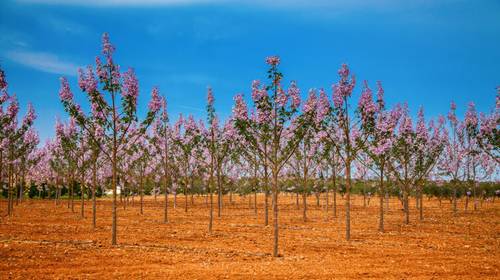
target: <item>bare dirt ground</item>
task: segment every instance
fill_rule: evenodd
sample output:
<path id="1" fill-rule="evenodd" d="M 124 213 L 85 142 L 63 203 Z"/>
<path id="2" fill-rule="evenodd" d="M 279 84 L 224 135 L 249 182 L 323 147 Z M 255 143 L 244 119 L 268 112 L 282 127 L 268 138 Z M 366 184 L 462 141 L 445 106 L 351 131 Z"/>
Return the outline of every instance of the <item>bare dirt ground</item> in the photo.
<path id="1" fill-rule="evenodd" d="M 49 200 L 27 200 L 17 206 L 12 218 L 5 217 L 6 200 L 1 201 L 0 240 L 0 279 L 107 279 L 114 278 L 133 279 L 150 278 L 173 279 L 177 278 L 192 279 L 358 279 L 362 278 L 409 279 L 500 279 L 500 201 L 484 203 L 479 210 L 464 212 L 462 200 L 459 205 L 460 213 L 454 218 L 447 201 L 440 206 L 437 200 L 424 201 L 425 221 L 418 221 L 414 201 L 412 201 L 411 225 L 404 225 L 400 202 L 392 197 L 386 215 L 386 233 L 377 233 L 378 217 L 378 199 L 374 198 L 365 209 L 362 197 L 354 197 L 352 213 L 352 241 L 345 241 L 343 202 L 339 195 L 338 217 L 334 219 L 331 210 L 326 220 L 324 208 L 316 205 L 315 197 L 308 198 L 308 222 L 302 222 L 302 210 L 297 210 L 294 197 L 280 195 L 280 253 L 284 256 L 272 258 L 272 226 L 264 227 L 263 196 L 259 196 L 259 206 L 257 216 L 249 205 L 248 198 L 233 197 L 233 205 L 226 196 L 222 215 L 219 219 L 215 208 L 214 233 L 208 234 L 208 208 L 203 197 L 195 197 L 193 206 L 189 197 L 188 213 L 184 212 L 184 200 L 182 196 L 177 197 L 177 208 L 173 209 L 172 196 L 169 204 L 170 223 L 163 224 L 162 196 L 156 202 L 151 196 L 146 199 L 144 214 L 140 216 L 138 198 L 124 210 L 121 205 L 118 214 L 118 246 L 111 246 L 111 201 L 105 198 L 98 201 L 97 230 L 91 228 L 91 202 L 86 202 L 85 219 L 79 217 L 79 202 L 75 200 L 75 214 L 63 202 L 56 206 Z"/>

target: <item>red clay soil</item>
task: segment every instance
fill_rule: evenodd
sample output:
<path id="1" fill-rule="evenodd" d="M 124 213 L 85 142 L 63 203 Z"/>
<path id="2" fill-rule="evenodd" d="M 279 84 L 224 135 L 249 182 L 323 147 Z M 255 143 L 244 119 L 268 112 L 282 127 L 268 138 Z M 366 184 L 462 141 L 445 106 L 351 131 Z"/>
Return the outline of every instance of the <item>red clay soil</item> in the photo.
<path id="1" fill-rule="evenodd" d="M 209 212 L 204 197 L 195 197 L 193 206 L 189 198 L 188 213 L 184 212 L 183 196 L 178 197 L 177 208 L 173 210 L 171 197 L 169 207 L 170 223 L 163 224 L 162 197 L 156 201 L 151 197 L 146 198 L 145 211 L 141 216 L 137 197 L 134 205 L 129 204 L 125 210 L 120 206 L 118 214 L 118 246 L 111 246 L 111 200 L 103 199 L 98 201 L 98 226 L 96 230 L 91 229 L 91 203 L 86 201 L 85 218 L 80 218 L 79 202 L 75 200 L 75 214 L 62 202 L 56 206 L 52 200 L 26 200 L 16 207 L 12 218 L 5 217 L 6 201 L 1 201 L 0 240 L 0 279 L 108 279 L 113 278 L 134 279 L 143 278 L 177 279 L 345 279 L 375 278 L 392 279 L 500 279 L 500 201 L 483 203 L 479 210 L 464 212 L 462 200 L 459 214 L 454 216 L 447 201 L 440 206 L 437 200 L 424 201 L 424 221 L 418 221 L 413 200 L 411 206 L 411 225 L 404 225 L 400 202 L 393 197 L 386 215 L 386 233 L 377 233 L 378 217 L 378 199 L 372 199 L 368 207 L 363 207 L 362 197 L 355 197 L 353 203 L 351 241 L 345 241 L 343 204 L 338 206 L 338 217 L 334 219 L 331 210 L 326 220 L 324 208 L 316 205 L 316 198 L 310 197 L 308 201 L 308 222 L 302 221 L 302 210 L 296 208 L 294 197 L 280 195 L 280 253 L 284 256 L 272 258 L 272 226 L 264 226 L 263 197 L 259 197 L 258 215 L 255 215 L 246 198 L 235 196 L 232 206 L 226 196 L 222 216 L 218 219 L 216 208 L 213 234 L 207 234 Z"/>

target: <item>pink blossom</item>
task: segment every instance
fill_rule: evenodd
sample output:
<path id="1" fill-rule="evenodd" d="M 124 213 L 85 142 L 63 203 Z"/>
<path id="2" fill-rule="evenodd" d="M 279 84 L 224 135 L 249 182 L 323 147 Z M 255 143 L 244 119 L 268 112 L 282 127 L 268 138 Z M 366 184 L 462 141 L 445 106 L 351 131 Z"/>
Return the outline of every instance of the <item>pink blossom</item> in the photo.
<path id="1" fill-rule="evenodd" d="M 347 65 L 343 64 L 338 72 L 341 79 L 340 79 L 339 83 L 332 86 L 333 92 L 333 99 L 335 108 L 340 108 L 343 104 L 343 100 L 351 95 L 356 83 L 356 79 L 354 75 L 351 75 L 351 79 L 349 81 L 349 69 Z"/>
<path id="2" fill-rule="evenodd" d="M 59 93 L 60 99 L 64 102 L 71 102 L 73 98 L 73 95 L 70 89 L 69 84 L 66 78 L 65 77 L 61 77 L 60 79 L 61 83 L 61 87 Z"/>
<path id="3" fill-rule="evenodd" d="M 98 76 L 101 81 L 106 81 L 109 79 L 108 72 L 105 67 L 104 68 L 100 59 L 101 58 L 97 56 L 95 60 L 96 64 L 96 68 L 97 74 Z"/>
<path id="4" fill-rule="evenodd" d="M 343 79 L 347 79 L 349 74 L 349 69 L 347 65 L 347 64 L 344 63 L 338 71 L 339 76 Z"/>
<path id="5" fill-rule="evenodd" d="M 164 96 L 161 98 L 162 104 L 162 119 L 166 121 L 168 120 L 167 103 L 167 101 L 165 97 Z"/>
<path id="6" fill-rule="evenodd" d="M 207 89 L 207 100 L 208 106 L 211 106 L 212 107 L 214 103 L 214 98 L 213 94 L 212 89 L 213 88 L 209 87 Z"/>
<path id="7" fill-rule="evenodd" d="M 294 81 L 292 81 L 288 89 L 288 94 L 291 98 L 292 102 L 291 107 L 294 108 L 299 108 L 301 102 L 300 95 L 300 90 L 297 86 L 296 82 Z"/>
<path id="8" fill-rule="evenodd" d="M 37 132 L 32 128 L 30 128 L 26 133 L 24 136 L 24 143 L 30 145 L 37 145 L 39 142 L 39 137 Z"/>
<path id="9" fill-rule="evenodd" d="M 270 57 L 266 57 L 266 62 L 267 64 L 272 66 L 276 66 L 280 64 L 280 58 L 277 56 L 268 56 Z"/>
<path id="10" fill-rule="evenodd" d="M 139 92 L 138 81 L 132 68 L 131 67 L 128 71 L 123 74 L 123 85 L 121 93 L 123 98 L 129 98 L 131 99 L 133 104 L 135 105 L 136 103 Z"/>
<path id="11" fill-rule="evenodd" d="M 184 127 L 186 131 L 195 131 L 197 128 L 196 122 L 193 115 L 189 115 L 187 120 L 184 123 Z"/>
<path id="12" fill-rule="evenodd" d="M 428 133 L 427 129 L 425 125 L 424 112 L 423 108 L 422 106 L 419 110 L 418 115 L 417 125 L 416 129 L 417 137 L 423 140 L 427 140 L 428 138 Z"/>
<path id="13" fill-rule="evenodd" d="M 120 65 L 110 64 L 111 70 L 112 68 L 111 75 L 111 84 L 114 86 L 119 86 L 120 82 L 121 75 L 120 72 Z"/>
<path id="14" fill-rule="evenodd" d="M 304 104 L 303 107 L 303 112 L 306 114 L 308 114 L 315 111 L 316 110 L 317 98 L 316 91 L 313 89 L 312 88 L 309 92 L 308 98 Z"/>
<path id="15" fill-rule="evenodd" d="M 278 88 L 276 98 L 276 103 L 278 107 L 285 107 L 287 103 L 288 99 L 288 96 L 287 96 L 282 88 Z"/>
<path id="16" fill-rule="evenodd" d="M 330 104 L 327 96 L 324 90 L 325 89 L 320 89 L 319 96 L 317 104 L 316 122 L 318 123 L 322 121 L 324 118 L 329 112 L 330 108 Z"/>
<path id="17" fill-rule="evenodd" d="M 155 112 L 156 112 L 160 109 L 162 105 L 162 101 L 159 95 L 158 88 L 156 87 L 154 87 L 151 94 L 151 99 L 148 105 L 150 111 Z"/>
<path id="18" fill-rule="evenodd" d="M 256 80 L 255 79 L 252 83 L 252 98 L 254 102 L 259 102 L 265 98 L 269 97 L 268 96 L 267 90 L 263 89 L 265 88 L 260 88 L 260 81 Z"/>
<path id="19" fill-rule="evenodd" d="M 34 108 L 30 102 L 28 105 L 28 107 L 27 112 L 25 117 L 23 121 L 24 124 L 28 125 L 32 123 L 36 118 L 38 116 L 36 116 Z"/>
<path id="20" fill-rule="evenodd" d="M 94 92 L 97 88 L 97 82 L 94 76 L 93 71 L 91 66 L 87 66 L 87 73 L 84 73 L 83 69 L 79 68 L 78 71 L 79 75 L 78 76 L 78 83 L 81 90 L 85 92 L 90 93 Z"/>
<path id="21" fill-rule="evenodd" d="M 333 85 L 332 87 L 333 93 L 332 97 L 334 106 L 335 108 L 339 108 L 343 106 L 344 99 L 343 98 L 340 91 L 338 86 L 337 85 Z"/>
<path id="22" fill-rule="evenodd" d="M 243 101 L 243 96 L 240 94 L 239 94 L 234 97 L 235 105 L 232 111 L 234 116 L 236 120 L 248 120 L 248 111 L 247 106 L 244 100 Z"/>
<path id="23" fill-rule="evenodd" d="M 400 124 L 399 131 L 402 134 L 409 134 L 413 133 L 413 127 L 412 120 L 408 113 L 408 109 L 406 103 L 402 109 L 401 114 L 402 120 Z"/>
<path id="24" fill-rule="evenodd" d="M 2 91 L 2 93 L 0 95 L 0 104 L 4 103 L 5 102 L 9 99 L 9 96 L 6 91 Z M 0 113 L 1 111 L 1 106 L 0 108 Z"/>
<path id="25" fill-rule="evenodd" d="M 108 57 L 111 57 L 114 51 L 115 51 L 115 47 L 111 44 L 109 38 L 109 34 L 107 33 L 103 33 L 102 38 L 102 53 Z"/>
<path id="26" fill-rule="evenodd" d="M 19 111 L 19 104 L 15 95 L 13 95 L 12 97 L 11 95 L 11 100 L 9 105 L 7 108 L 7 115 L 12 119 L 14 119 L 18 113 Z"/>
<path id="27" fill-rule="evenodd" d="M 5 73 L 1 68 L 0 70 L 0 90 L 2 90 L 8 86 L 8 84 L 6 80 Z"/>
<path id="28" fill-rule="evenodd" d="M 358 103 L 358 107 L 361 113 L 363 122 L 366 122 L 370 117 L 374 115 L 377 110 L 377 107 L 373 101 L 372 92 L 370 88 L 368 86 L 367 81 L 364 81 L 364 88 L 361 96 Z"/>
<path id="29" fill-rule="evenodd" d="M 378 110 L 379 112 L 383 110 L 385 106 L 384 99 L 384 89 L 383 89 L 381 81 L 377 81 L 377 98 Z"/>
<path id="30" fill-rule="evenodd" d="M 472 102 L 470 102 L 468 106 L 468 109 L 465 116 L 465 125 L 468 127 L 473 128 L 477 127 L 478 123 L 478 119 L 477 114 L 475 108 L 475 104 Z"/>
<path id="31" fill-rule="evenodd" d="M 456 116 L 455 109 L 456 111 L 456 104 L 452 101 L 450 105 L 450 110 L 448 114 L 448 118 L 452 125 L 456 126 L 458 122 L 458 120 Z"/>

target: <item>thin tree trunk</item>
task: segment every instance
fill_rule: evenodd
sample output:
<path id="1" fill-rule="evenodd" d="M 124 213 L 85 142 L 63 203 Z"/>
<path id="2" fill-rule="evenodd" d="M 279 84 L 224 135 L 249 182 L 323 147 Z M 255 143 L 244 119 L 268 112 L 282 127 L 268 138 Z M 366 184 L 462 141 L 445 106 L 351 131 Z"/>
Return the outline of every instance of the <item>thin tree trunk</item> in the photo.
<path id="1" fill-rule="evenodd" d="M 351 165 L 351 159 L 347 155 L 346 162 L 346 198 L 345 202 L 346 220 L 346 240 L 349 241 L 350 239 L 351 232 L 350 223 L 350 201 L 351 181 L 351 176 L 350 171 L 351 173 L 350 167 L 351 169 L 350 163 Z"/>
<path id="2" fill-rule="evenodd" d="M 405 189 L 403 192 L 403 203 L 405 215 L 405 224 L 409 224 L 410 220 L 409 215 L 409 202 L 408 191 Z"/>
<path id="3" fill-rule="evenodd" d="M 81 218 L 84 218 L 84 201 L 85 187 L 84 178 L 82 178 L 81 187 Z"/>
<path id="4" fill-rule="evenodd" d="M 217 175 L 217 181 L 218 199 L 218 212 L 217 214 L 219 218 L 221 217 L 222 207 L 222 198 L 223 200 L 222 193 L 222 185 L 220 172 L 220 168 L 221 167 L 217 166 L 216 177 Z"/>
<path id="5" fill-rule="evenodd" d="M 118 147 L 117 138 L 117 124 L 116 122 L 117 118 L 116 113 L 115 98 L 114 93 L 111 94 L 112 98 L 113 118 L 113 135 L 112 158 L 112 187 L 113 191 L 112 210 L 112 245 L 117 245 L 117 178 L 117 151 Z"/>
<path id="6" fill-rule="evenodd" d="M 141 173 L 140 178 L 140 214 L 143 215 L 144 196 L 144 189 L 143 180 L 143 176 Z"/>
<path id="7" fill-rule="evenodd" d="M 74 181 L 71 185 L 71 210 L 74 214 L 75 211 L 74 210 Z"/>
<path id="8" fill-rule="evenodd" d="M 12 164 L 9 164 L 8 181 L 8 216 L 12 216 L 13 212 L 13 205 L 12 201 L 13 193 L 12 195 L 13 190 L 13 186 L 12 169 Z"/>
<path id="9" fill-rule="evenodd" d="M 327 187 L 325 195 L 325 220 L 328 220 L 329 203 L 329 190 Z"/>
<path id="10" fill-rule="evenodd" d="M 423 221 L 424 217 L 423 219 L 423 192 L 422 187 L 420 187 L 419 192 L 419 220 L 422 221 Z"/>
<path id="11" fill-rule="evenodd" d="M 209 229 L 209 233 L 212 233 L 213 221 L 213 193 L 214 192 L 210 191 L 210 212 Z"/>
<path id="12" fill-rule="evenodd" d="M 303 221 L 306 222 L 307 220 L 307 213 L 306 215 L 307 209 L 307 195 L 305 191 L 303 193 Z"/>
<path id="13" fill-rule="evenodd" d="M 278 237 L 279 233 L 278 212 L 278 172 L 277 167 L 274 167 L 273 174 L 273 207 L 274 229 L 274 240 L 273 253 L 273 257 L 278 257 Z"/>
<path id="14" fill-rule="evenodd" d="M 383 206 L 384 198 L 384 164 L 382 163 L 380 168 L 381 168 L 380 178 L 379 191 L 379 203 L 380 201 L 379 208 L 379 232 L 384 232 L 384 204 Z"/>
<path id="15" fill-rule="evenodd" d="M 265 211 L 265 221 L 264 223 L 266 227 L 268 224 L 268 198 L 269 194 L 267 190 L 265 190 L 265 205 L 264 203 Z"/>
<path id="16" fill-rule="evenodd" d="M 332 176 L 333 194 L 333 215 L 335 219 L 337 216 L 337 191 L 336 180 L 336 176 L 335 165 L 333 168 Z"/>
<path id="17" fill-rule="evenodd" d="M 453 212 L 456 216 L 457 212 L 457 192 L 456 187 L 454 187 L 453 194 Z"/>

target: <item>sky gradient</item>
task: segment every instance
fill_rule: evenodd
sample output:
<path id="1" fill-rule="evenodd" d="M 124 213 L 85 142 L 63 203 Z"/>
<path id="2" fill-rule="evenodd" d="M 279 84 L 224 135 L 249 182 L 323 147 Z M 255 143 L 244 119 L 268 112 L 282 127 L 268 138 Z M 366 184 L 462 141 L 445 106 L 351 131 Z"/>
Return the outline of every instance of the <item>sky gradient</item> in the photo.
<path id="1" fill-rule="evenodd" d="M 265 78 L 265 56 L 280 55 L 285 81 L 296 80 L 304 97 L 309 88 L 325 88 L 331 96 L 331 85 L 338 80 L 337 70 L 342 63 L 347 63 L 358 80 L 354 103 L 359 95 L 362 81 L 367 79 L 372 89 L 379 79 L 383 84 L 388 105 L 407 101 L 413 114 L 423 105 L 428 118 L 447 113 L 451 99 L 457 103 L 459 116 L 463 114 L 469 101 L 476 103 L 478 111 L 489 111 L 494 105 L 495 89 L 500 83 L 500 1 L 370 1 L 326 1 L 276 0 L 272 1 L 148 0 L 88 0 L 84 1 L 40 0 L 7 1 L 0 1 L 0 64 L 6 72 L 10 93 L 17 94 L 24 113 L 27 102 L 32 102 L 38 114 L 36 122 L 42 141 L 54 135 L 55 117 L 67 118 L 58 96 L 60 76 L 67 76 L 78 101 L 86 102 L 85 96 L 77 87 L 77 68 L 92 64 L 101 47 L 101 33 L 108 32 L 117 50 L 114 58 L 124 71 L 133 66 L 138 77 L 140 87 L 139 112 L 145 113 L 152 86 L 158 86 L 168 100 L 170 114 L 175 120 L 180 112 L 205 118 L 206 87 L 210 85 L 214 90 L 217 112 L 223 119 L 230 114 L 234 95 L 241 92 L 250 97 L 251 80 Z"/>

